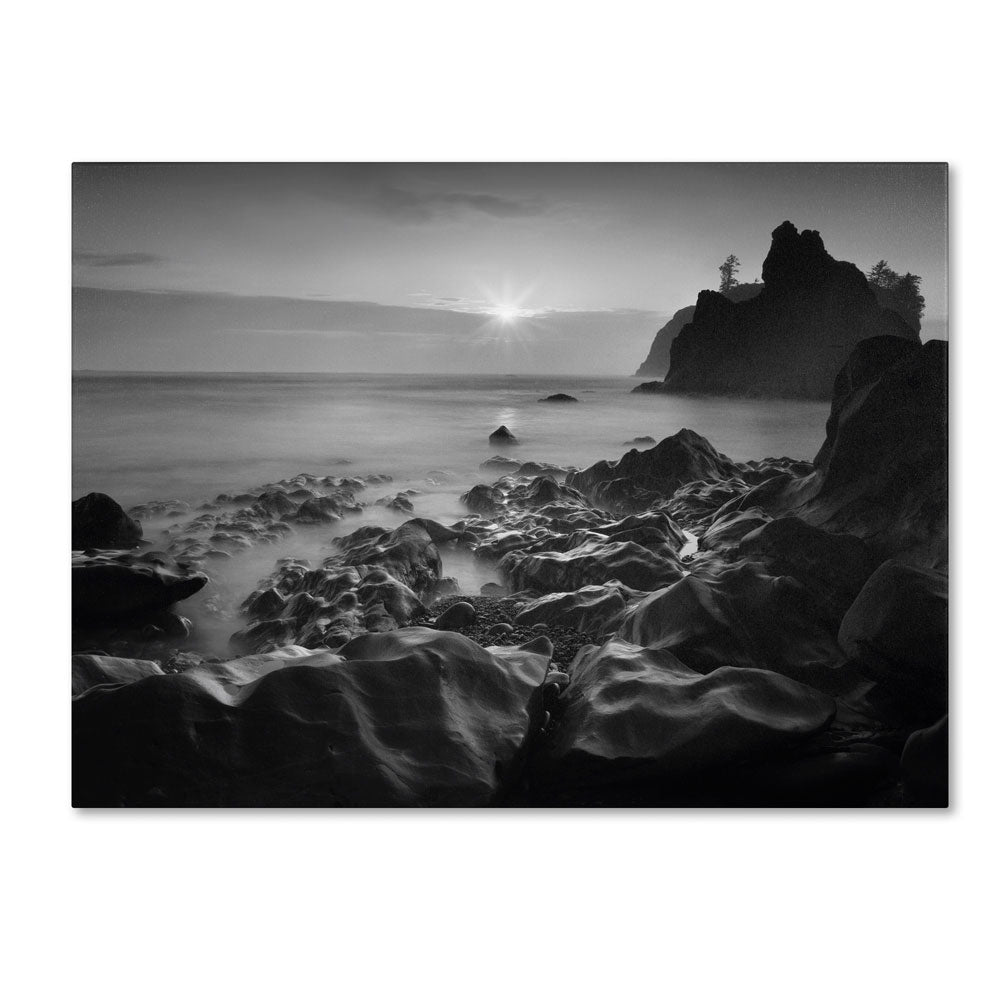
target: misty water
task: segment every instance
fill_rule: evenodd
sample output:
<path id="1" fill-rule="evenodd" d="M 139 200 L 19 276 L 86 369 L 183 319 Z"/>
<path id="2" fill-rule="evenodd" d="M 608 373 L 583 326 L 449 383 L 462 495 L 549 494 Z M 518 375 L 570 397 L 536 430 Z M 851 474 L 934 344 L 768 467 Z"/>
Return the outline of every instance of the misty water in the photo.
<path id="1" fill-rule="evenodd" d="M 154 500 L 180 499 L 196 506 L 222 493 L 240 493 L 302 472 L 337 476 L 392 475 L 393 483 L 371 487 L 358 497 L 370 506 L 332 526 L 299 528 L 277 546 L 259 546 L 209 568 L 212 583 L 182 607 L 195 629 L 183 647 L 224 654 L 228 636 L 242 625 L 235 609 L 282 556 L 294 556 L 318 563 L 329 551 L 329 540 L 369 523 L 392 527 L 415 515 L 450 523 L 467 514 L 458 498 L 474 484 L 497 478 L 478 466 L 498 452 L 514 459 L 584 467 L 600 459 L 618 459 L 632 438 L 647 435 L 659 440 L 687 426 L 705 436 L 719 450 L 737 460 L 779 456 L 812 459 L 823 440 L 828 403 L 629 394 L 639 379 L 618 377 L 253 374 L 77 374 L 73 378 L 73 498 L 94 491 L 107 493 L 125 507 Z M 474 593 L 494 577 L 492 567 L 448 548 L 442 553 L 445 575 L 456 577 L 463 591 Z M 373 504 L 378 497 L 413 488 L 414 515 L 402 515 Z M 504 423 L 522 443 L 505 450 L 489 444 L 488 435 Z M 184 518 L 172 518 L 144 523 L 144 534 L 154 544 L 161 529 Z M 578 404 L 542 404 L 538 399 L 560 391 L 578 397 Z"/>

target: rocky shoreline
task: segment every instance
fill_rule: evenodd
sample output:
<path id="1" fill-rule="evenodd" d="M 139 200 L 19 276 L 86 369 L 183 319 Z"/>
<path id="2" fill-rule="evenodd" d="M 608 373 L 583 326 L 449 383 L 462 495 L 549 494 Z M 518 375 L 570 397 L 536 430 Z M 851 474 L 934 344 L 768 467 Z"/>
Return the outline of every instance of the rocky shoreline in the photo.
<path id="1" fill-rule="evenodd" d="M 845 806 L 942 805 L 947 803 L 947 345 L 882 337 L 860 343 L 837 377 L 824 446 L 811 462 L 786 457 L 736 463 L 690 429 L 582 470 L 543 466 L 498 456 L 483 463 L 484 479 L 462 495 L 469 516 L 449 526 L 417 516 L 392 529 L 368 525 L 333 540 L 319 566 L 284 557 L 244 600 L 228 659 L 171 653 L 171 639 L 190 629 L 182 605 L 232 553 L 260 545 L 279 546 L 296 524 L 331 525 L 370 505 L 407 513 L 406 494 L 365 499 L 388 479 L 301 475 L 237 496 L 220 496 L 197 511 L 171 501 L 127 512 L 96 493 L 75 502 L 73 709 L 74 804 L 83 806 L 328 805 L 558 805 Z M 443 573 L 441 553 L 451 547 L 494 567 L 503 584 L 465 595 Z M 179 518 L 162 537 L 163 551 L 139 551 L 142 516 L 166 512 Z"/>

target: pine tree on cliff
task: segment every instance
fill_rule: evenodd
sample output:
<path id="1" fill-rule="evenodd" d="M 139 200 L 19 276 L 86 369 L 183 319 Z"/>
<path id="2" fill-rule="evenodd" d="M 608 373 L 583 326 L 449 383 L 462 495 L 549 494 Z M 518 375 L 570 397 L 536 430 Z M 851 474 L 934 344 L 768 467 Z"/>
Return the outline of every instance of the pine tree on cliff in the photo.
<path id="1" fill-rule="evenodd" d="M 900 275 L 891 268 L 885 260 L 879 260 L 869 271 L 867 275 L 869 286 L 877 295 L 880 304 L 897 312 L 914 330 L 919 331 L 921 320 L 924 314 L 925 300 L 920 292 L 921 276 L 908 272 L 904 275 Z"/>
<path id="2" fill-rule="evenodd" d="M 736 287 L 738 283 L 736 275 L 738 274 L 741 263 L 735 254 L 730 254 L 718 269 L 721 275 L 719 287 L 719 291 L 724 294 L 730 291 Z"/>
<path id="3" fill-rule="evenodd" d="M 899 275 L 889 267 L 888 262 L 882 259 L 872 266 L 867 275 L 868 279 L 869 285 L 879 288 L 891 288 L 899 279 Z"/>

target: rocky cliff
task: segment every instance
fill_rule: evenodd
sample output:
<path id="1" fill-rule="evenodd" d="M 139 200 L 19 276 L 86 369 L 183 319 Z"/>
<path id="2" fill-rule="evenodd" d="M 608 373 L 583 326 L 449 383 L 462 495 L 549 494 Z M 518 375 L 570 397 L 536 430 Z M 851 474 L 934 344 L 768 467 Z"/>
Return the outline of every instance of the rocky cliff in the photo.
<path id="1" fill-rule="evenodd" d="M 670 350 L 670 369 L 663 382 L 645 383 L 632 391 L 708 393 L 733 396 L 831 398 L 837 374 L 858 342 L 873 337 L 888 335 L 919 343 L 919 336 L 899 315 L 880 306 L 863 273 L 852 263 L 835 260 L 826 250 L 818 231 L 806 230 L 800 233 L 788 220 L 772 232 L 772 244 L 762 267 L 763 291 L 747 301 L 734 302 L 714 291 L 701 291 L 691 321 L 676 335 Z"/>
<path id="2" fill-rule="evenodd" d="M 693 304 L 684 307 L 676 312 L 670 320 L 656 334 L 647 357 L 636 371 L 635 376 L 653 376 L 662 377 L 668 372 L 670 365 L 670 350 L 674 340 L 679 333 L 693 318 L 697 306 Z M 754 297 L 763 289 L 763 285 L 758 282 L 738 285 L 724 295 L 733 302 L 744 301 Z"/>

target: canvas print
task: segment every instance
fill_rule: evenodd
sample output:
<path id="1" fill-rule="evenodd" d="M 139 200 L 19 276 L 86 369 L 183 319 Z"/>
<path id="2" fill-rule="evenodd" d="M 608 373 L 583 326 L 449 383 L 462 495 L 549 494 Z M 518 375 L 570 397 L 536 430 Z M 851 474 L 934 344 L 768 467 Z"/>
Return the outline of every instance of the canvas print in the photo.
<path id="1" fill-rule="evenodd" d="M 72 803 L 77 807 L 938 807 L 948 805 L 948 165 L 938 163 L 81 163 L 73 165 Z"/>

